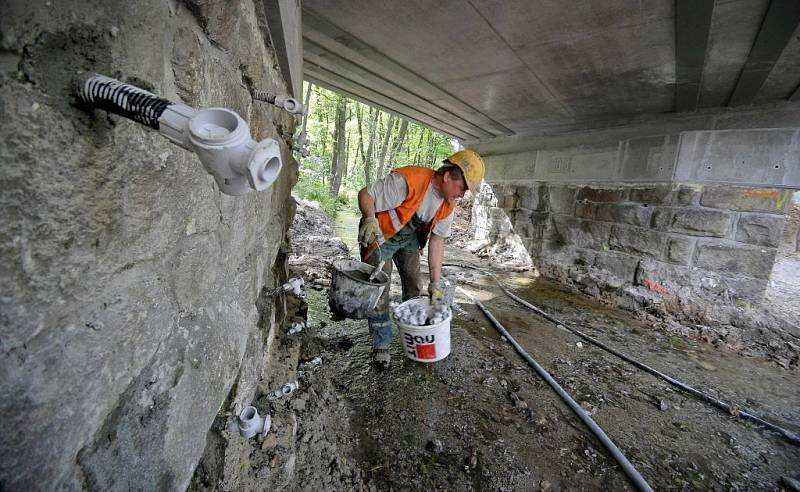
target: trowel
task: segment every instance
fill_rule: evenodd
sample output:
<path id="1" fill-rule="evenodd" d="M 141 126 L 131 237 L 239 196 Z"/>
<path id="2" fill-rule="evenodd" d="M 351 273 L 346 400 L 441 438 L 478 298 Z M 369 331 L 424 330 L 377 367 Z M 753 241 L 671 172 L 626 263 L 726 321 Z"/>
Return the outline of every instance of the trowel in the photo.
<path id="1" fill-rule="evenodd" d="M 381 260 L 370 275 L 368 281 L 370 282 L 374 281 L 378 274 L 382 269 L 386 261 L 387 260 Z"/>
<path id="2" fill-rule="evenodd" d="M 382 237 L 372 242 L 368 247 L 363 261 L 365 261 L 376 251 L 380 251 L 380 247 L 383 242 Z M 387 260 L 381 260 L 370 275 L 368 281 L 372 282 L 380 271 L 381 271 L 386 261 Z"/>

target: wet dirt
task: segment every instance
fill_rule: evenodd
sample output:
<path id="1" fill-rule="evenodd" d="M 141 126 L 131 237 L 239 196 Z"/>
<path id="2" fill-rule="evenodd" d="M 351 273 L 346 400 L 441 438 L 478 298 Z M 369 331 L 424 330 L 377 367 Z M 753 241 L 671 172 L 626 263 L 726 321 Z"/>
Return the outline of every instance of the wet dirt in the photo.
<path id="1" fill-rule="evenodd" d="M 307 294 L 309 328 L 300 335 L 300 389 L 289 398 L 271 403 L 274 435 L 252 449 L 248 484 L 299 490 L 633 490 L 619 466 L 543 380 L 538 377 L 465 296 L 457 294 L 451 326 L 451 354 L 442 361 L 426 365 L 406 359 L 397 338 L 391 348 L 392 362 L 389 370 L 379 371 L 370 364 L 371 343 L 366 321 L 333 321 L 327 308 L 327 292 L 320 286 Z M 655 490 L 781 490 L 782 481 L 800 475 L 800 446 L 688 395 L 541 318 L 503 294 L 491 276 L 470 268 L 447 266 L 444 273 L 490 309 L 511 335 L 585 408 Z M 583 332 L 640 361 L 713 396 L 795 432 L 800 431 L 800 396 L 796 368 L 786 370 L 765 359 L 747 358 L 668 331 L 660 322 L 645 323 L 628 312 L 604 306 L 527 272 L 504 271 L 500 277 L 515 294 Z M 455 247 L 447 250 L 448 262 L 489 269 L 488 262 Z M 399 283 L 393 276 L 392 298 L 399 299 Z M 303 369 L 315 356 L 323 359 L 321 365 Z M 304 274 L 314 263 L 301 263 Z"/>

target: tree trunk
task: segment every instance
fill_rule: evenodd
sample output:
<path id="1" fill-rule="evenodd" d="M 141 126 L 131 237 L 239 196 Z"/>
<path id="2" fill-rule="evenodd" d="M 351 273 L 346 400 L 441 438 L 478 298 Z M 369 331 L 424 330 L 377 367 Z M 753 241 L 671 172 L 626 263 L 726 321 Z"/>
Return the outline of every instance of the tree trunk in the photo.
<path id="1" fill-rule="evenodd" d="M 362 153 L 365 181 L 366 186 L 370 185 L 373 181 L 372 177 L 373 165 L 374 144 L 376 129 L 377 118 L 380 112 L 376 109 L 370 108 L 370 118 L 368 142 L 368 146 L 366 152 L 364 150 L 362 145 L 361 149 Z M 360 126 L 358 131 L 361 131 Z"/>
<path id="2" fill-rule="evenodd" d="M 395 116 L 390 114 L 388 120 L 385 133 L 381 147 L 379 161 L 376 175 L 376 179 L 382 178 L 384 174 L 385 163 L 389 147 L 389 143 L 391 135 L 393 131 L 395 122 Z"/>
<path id="3" fill-rule="evenodd" d="M 421 159 L 423 147 L 423 142 L 426 132 L 426 128 L 421 128 L 419 139 L 417 143 L 417 146 L 413 163 L 418 165 L 422 165 L 423 160 Z"/>
<path id="4" fill-rule="evenodd" d="M 347 112 L 347 101 L 345 97 L 337 96 L 334 137 L 335 145 L 331 163 L 331 174 L 330 189 L 331 193 L 334 197 L 338 196 L 343 176 L 345 172 L 346 158 L 346 134 L 345 127 Z"/>
<path id="5" fill-rule="evenodd" d="M 404 119 L 401 123 L 397 139 L 394 143 L 393 149 L 391 153 L 390 160 L 390 168 L 394 168 L 395 166 L 397 155 L 401 148 L 403 144 L 405 138 L 408 125 L 408 121 Z"/>
<path id="6" fill-rule="evenodd" d="M 303 107 L 305 111 L 305 115 L 303 117 L 303 122 L 301 131 L 299 135 L 305 135 L 307 126 L 310 101 L 313 84 L 309 82 L 304 99 L 303 103 Z"/>
<path id="7" fill-rule="evenodd" d="M 362 158 L 362 164 L 364 164 L 365 181 L 367 186 L 369 183 L 369 172 L 366 165 L 367 160 L 366 153 L 364 147 L 364 140 L 362 120 L 363 112 L 360 104 L 359 106 L 358 104 L 356 112 L 357 127 L 359 136 L 358 149 Z"/>

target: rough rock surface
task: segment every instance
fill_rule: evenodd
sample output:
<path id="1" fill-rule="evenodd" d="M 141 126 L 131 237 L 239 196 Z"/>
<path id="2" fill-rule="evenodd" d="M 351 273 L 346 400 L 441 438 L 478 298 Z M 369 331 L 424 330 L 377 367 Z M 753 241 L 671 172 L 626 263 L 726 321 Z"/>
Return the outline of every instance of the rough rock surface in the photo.
<path id="1" fill-rule="evenodd" d="M 266 91 L 286 91 L 258 18 L 257 3 L 168 2 L 33 2 L 13 0 L 2 3 L 0 70 L 1 193 L 0 242 L 2 295 L 0 302 L 0 411 L 6 427 L 0 438 L 0 490 L 182 490 L 188 484 L 205 443 L 205 434 L 222 406 L 249 400 L 268 361 L 264 354 L 284 306 L 259 294 L 286 278 L 282 241 L 294 209 L 289 193 L 296 178 L 296 163 L 283 145 L 284 170 L 269 191 L 238 197 L 222 196 L 197 159 L 149 129 L 119 117 L 78 107 L 71 92 L 73 77 L 84 70 L 106 74 L 194 107 L 225 106 L 242 114 L 255 138 L 276 138 L 293 127 L 292 117 L 252 101 L 246 83 L 254 83 Z"/>

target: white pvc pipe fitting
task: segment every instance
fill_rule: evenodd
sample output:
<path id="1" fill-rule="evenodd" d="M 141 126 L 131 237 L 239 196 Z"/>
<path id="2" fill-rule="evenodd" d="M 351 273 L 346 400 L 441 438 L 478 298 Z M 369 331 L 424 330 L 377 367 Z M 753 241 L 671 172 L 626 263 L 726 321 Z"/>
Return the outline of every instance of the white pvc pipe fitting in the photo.
<path id="1" fill-rule="evenodd" d="M 290 279 L 289 279 L 287 283 L 282 286 L 285 291 L 290 291 L 297 297 L 302 299 L 305 295 L 303 291 L 304 283 L 303 279 L 299 277 L 295 277 Z"/>
<path id="2" fill-rule="evenodd" d="M 296 321 L 292 323 L 291 324 L 289 330 L 288 328 L 288 333 L 289 335 L 293 335 L 302 332 L 305 327 L 305 323 L 302 321 Z"/>
<path id="3" fill-rule="evenodd" d="M 293 381 L 285 384 L 280 388 L 274 390 L 268 394 L 268 400 L 276 400 L 290 395 L 296 391 L 299 387 L 299 383 L 297 381 Z"/>
<path id="4" fill-rule="evenodd" d="M 178 145 L 197 154 L 204 167 L 214 178 L 223 193 L 236 196 L 245 194 L 251 190 L 262 191 L 270 187 L 277 178 L 282 167 L 279 143 L 271 138 L 257 143 L 251 138 L 248 124 L 236 113 L 224 108 L 212 108 L 196 112 L 191 107 L 181 104 L 175 104 L 166 108 L 159 119 L 160 133 Z"/>
<path id="5" fill-rule="evenodd" d="M 276 96 L 274 104 L 279 107 L 290 113 L 297 114 L 304 114 L 304 109 L 301 103 L 295 99 L 291 97 L 285 96 Z"/>
<path id="6" fill-rule="evenodd" d="M 239 413 L 239 431 L 241 436 L 248 439 L 260 433 L 265 434 L 271 429 L 271 417 L 269 414 L 263 417 L 259 416 L 257 409 L 253 406 L 247 406 Z"/>

